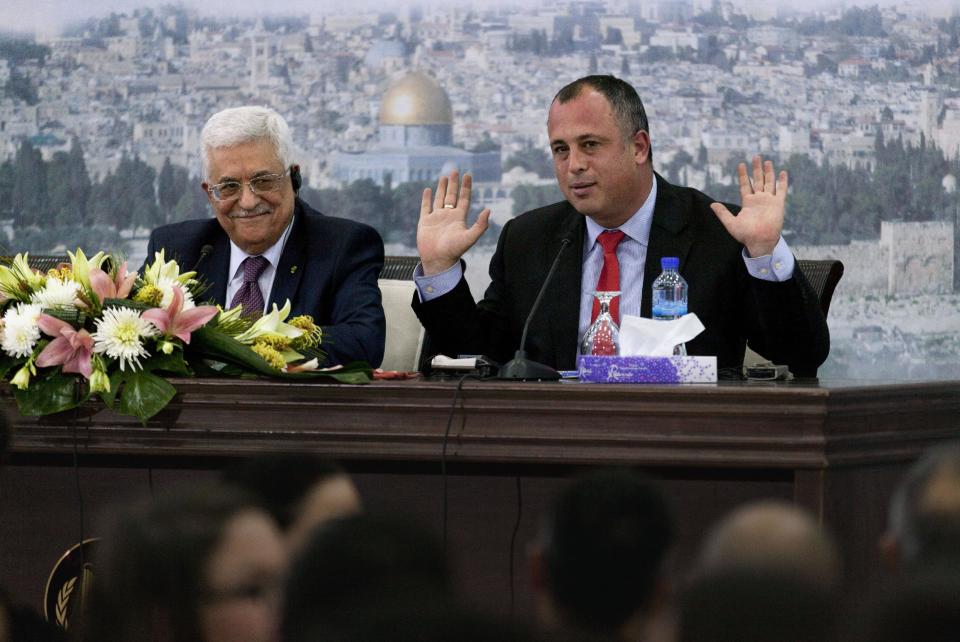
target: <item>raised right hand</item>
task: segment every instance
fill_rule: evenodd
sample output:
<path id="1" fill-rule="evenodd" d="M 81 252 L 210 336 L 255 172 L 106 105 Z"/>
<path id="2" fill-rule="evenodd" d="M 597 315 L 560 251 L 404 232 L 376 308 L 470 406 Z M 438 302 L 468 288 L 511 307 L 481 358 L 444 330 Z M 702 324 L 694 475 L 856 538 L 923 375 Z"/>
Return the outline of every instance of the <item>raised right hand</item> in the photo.
<path id="1" fill-rule="evenodd" d="M 461 186 L 458 171 L 452 171 L 449 177 L 444 176 L 439 179 L 435 195 L 429 187 L 423 193 L 417 231 L 417 247 L 425 275 L 430 276 L 445 271 L 457 263 L 465 252 L 470 249 L 487 229 L 490 212 L 488 208 L 482 211 L 473 225 L 468 228 L 466 222 L 471 199 L 472 181 L 470 174 L 464 175 Z"/>

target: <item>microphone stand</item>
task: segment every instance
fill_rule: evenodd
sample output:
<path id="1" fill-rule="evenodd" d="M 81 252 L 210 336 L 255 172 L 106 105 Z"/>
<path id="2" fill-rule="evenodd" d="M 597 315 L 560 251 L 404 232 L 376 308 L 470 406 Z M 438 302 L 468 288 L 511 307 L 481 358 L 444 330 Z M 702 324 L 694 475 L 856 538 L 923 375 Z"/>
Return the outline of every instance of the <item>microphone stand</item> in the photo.
<path id="1" fill-rule="evenodd" d="M 528 359 L 525 349 L 526 340 L 530 324 L 534 316 L 557 267 L 563 251 L 571 242 L 567 237 L 561 240 L 561 246 L 533 304 L 524 326 L 520 343 L 520 347 L 516 352 L 514 358 L 502 366 L 498 373 L 497 378 L 503 380 L 542 380 L 555 381 L 561 379 L 561 374 L 549 366 Z"/>

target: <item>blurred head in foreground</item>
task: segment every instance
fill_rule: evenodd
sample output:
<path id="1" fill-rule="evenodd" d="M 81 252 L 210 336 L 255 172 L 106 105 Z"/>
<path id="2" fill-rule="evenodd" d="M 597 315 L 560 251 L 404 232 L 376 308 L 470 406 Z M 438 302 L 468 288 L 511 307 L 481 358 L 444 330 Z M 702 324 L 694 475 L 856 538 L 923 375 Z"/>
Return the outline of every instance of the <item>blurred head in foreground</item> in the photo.
<path id="1" fill-rule="evenodd" d="M 671 519 L 666 502 L 659 489 L 648 480 L 628 470 L 610 470 L 595 473 L 574 482 L 559 497 L 532 551 L 531 562 L 539 622 L 547 629 L 577 629 L 592 634 L 624 639 L 640 639 L 663 609 L 668 584 L 664 567 L 673 536 Z"/>
<path id="2" fill-rule="evenodd" d="M 887 565 L 893 568 L 908 569 L 947 562 L 955 564 L 960 557 L 960 442 L 954 442 L 931 449 L 912 466 L 893 494 L 889 508 L 887 532 L 881 541 L 881 552 Z"/>
<path id="3" fill-rule="evenodd" d="M 223 480 L 252 494 L 264 509 L 271 513 L 283 532 L 290 550 L 295 553 L 302 549 L 317 526 L 329 520 L 359 513 L 362 508 L 361 498 L 354 484 L 344 470 L 331 461 L 309 454 L 269 454 L 250 458 L 224 471 Z"/>
<path id="4" fill-rule="evenodd" d="M 287 586 L 283 617 L 284 639 L 290 642 L 317 639 L 318 632 L 323 632 L 323 640 L 360 639 L 357 632 L 389 619 L 396 635 L 407 632 L 424 618 L 446 612 L 450 604 L 451 587 L 441 544 L 433 534 L 406 519 L 392 516 L 363 514 L 326 522 L 317 529 L 293 564 Z M 403 616 L 390 621 L 391 614 Z"/>
<path id="5" fill-rule="evenodd" d="M 116 516 L 98 558 L 86 638 L 124 642 L 138 640 L 160 640 L 174 642 L 272 642 L 277 639 L 277 613 L 280 588 L 286 568 L 287 554 L 274 520 L 249 498 L 238 491 L 215 485 L 201 485 L 169 492 L 128 507 Z"/>
<path id="6" fill-rule="evenodd" d="M 960 566 L 954 560 L 934 566 L 927 566 L 912 573 L 897 578 L 887 586 L 873 599 L 869 601 L 865 616 L 860 623 L 860 631 L 851 638 L 863 642 L 912 642 L 916 640 L 926 642 L 952 642 L 958 639 L 960 628 Z"/>
<path id="7" fill-rule="evenodd" d="M 834 622 L 834 596 L 821 586 L 792 574 L 747 567 L 730 567 L 699 576 L 682 594 L 678 642 L 822 642 L 829 640 Z"/>
<path id="8" fill-rule="evenodd" d="M 701 557 L 701 573 L 708 573 L 729 569 L 740 569 L 778 573 L 814 583 L 826 589 L 836 588 L 840 580 L 840 564 L 836 548 L 831 538 L 809 513 L 794 505 L 785 502 L 768 500 L 747 504 L 734 510 L 712 529 L 705 540 Z"/>

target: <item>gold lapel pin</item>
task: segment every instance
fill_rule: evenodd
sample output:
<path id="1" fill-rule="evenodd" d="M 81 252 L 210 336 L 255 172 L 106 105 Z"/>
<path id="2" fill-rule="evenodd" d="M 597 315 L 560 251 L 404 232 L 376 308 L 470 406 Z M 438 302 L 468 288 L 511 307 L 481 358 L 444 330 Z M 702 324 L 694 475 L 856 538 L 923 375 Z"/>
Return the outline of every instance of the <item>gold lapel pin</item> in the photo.
<path id="1" fill-rule="evenodd" d="M 298 268 L 295 264 L 294 266 L 291 266 L 290 270 L 290 274 L 295 274 Z"/>

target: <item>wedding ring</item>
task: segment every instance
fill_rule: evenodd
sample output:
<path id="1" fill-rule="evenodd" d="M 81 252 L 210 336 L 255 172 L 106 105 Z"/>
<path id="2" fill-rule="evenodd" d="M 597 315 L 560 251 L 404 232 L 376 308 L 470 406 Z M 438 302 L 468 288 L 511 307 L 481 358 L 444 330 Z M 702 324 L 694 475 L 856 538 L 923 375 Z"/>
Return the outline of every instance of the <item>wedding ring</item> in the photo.
<path id="1" fill-rule="evenodd" d="M 443 206 L 444 209 L 454 209 L 456 206 L 452 204 L 446 204 L 446 202 Z"/>

